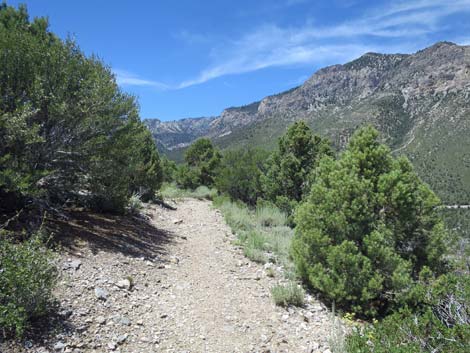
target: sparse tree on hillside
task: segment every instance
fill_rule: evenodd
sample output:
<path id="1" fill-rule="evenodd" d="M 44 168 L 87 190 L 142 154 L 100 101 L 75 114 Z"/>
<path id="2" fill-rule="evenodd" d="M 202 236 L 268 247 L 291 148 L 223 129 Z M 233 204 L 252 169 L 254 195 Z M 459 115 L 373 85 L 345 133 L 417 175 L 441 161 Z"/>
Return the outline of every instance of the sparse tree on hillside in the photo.
<path id="1" fill-rule="evenodd" d="M 290 214 L 297 204 L 303 197 L 305 192 L 308 188 L 309 173 L 315 168 L 319 159 L 323 156 L 332 154 L 329 142 L 321 137 L 314 135 L 311 130 L 302 120 L 293 124 L 279 140 L 278 150 L 273 153 L 268 163 L 269 167 L 266 174 L 263 178 L 263 187 L 265 195 L 269 200 L 274 202 L 285 211 Z"/>
<path id="2" fill-rule="evenodd" d="M 194 142 L 188 149 L 185 154 L 185 160 L 187 165 L 182 167 L 178 171 L 178 178 L 177 182 L 180 187 L 194 189 L 198 186 L 203 185 L 210 187 L 214 184 L 214 179 L 221 160 L 221 154 L 212 144 L 210 140 L 206 138 L 201 138 Z"/>
<path id="3" fill-rule="evenodd" d="M 240 200 L 250 205 L 256 205 L 257 201 L 263 194 L 261 182 L 261 178 L 262 174 L 265 170 L 264 166 L 268 153 L 264 151 L 251 149 L 241 150 L 231 150 L 224 153 L 216 179 L 216 187 L 220 192 L 227 193 L 234 200 Z"/>

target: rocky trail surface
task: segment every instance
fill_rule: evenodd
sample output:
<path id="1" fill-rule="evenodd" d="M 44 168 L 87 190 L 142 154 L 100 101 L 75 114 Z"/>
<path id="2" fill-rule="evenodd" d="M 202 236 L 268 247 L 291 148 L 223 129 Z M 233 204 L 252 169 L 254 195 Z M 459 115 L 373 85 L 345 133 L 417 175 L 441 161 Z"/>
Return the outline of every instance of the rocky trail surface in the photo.
<path id="1" fill-rule="evenodd" d="M 159 352 L 329 352 L 328 341 L 332 324 L 331 315 L 325 307 L 309 295 L 303 308 L 283 308 L 275 306 L 269 290 L 283 279 L 279 273 L 273 278 L 268 276 L 263 266 L 249 261 L 243 255 L 242 250 L 233 244 L 234 237 L 218 211 L 212 208 L 210 202 L 190 199 L 178 203 L 176 211 L 152 205 L 144 209 L 149 219 L 144 228 L 122 222 L 112 233 L 112 238 L 100 239 L 109 227 L 116 227 L 119 219 L 105 219 L 98 223 L 94 220 L 85 219 L 74 225 L 74 229 L 93 226 L 93 236 L 78 238 L 61 260 L 63 274 L 56 295 L 60 302 L 60 316 L 64 322 L 60 329 L 43 338 L 12 345 L 0 345 L 1 352 Z"/>

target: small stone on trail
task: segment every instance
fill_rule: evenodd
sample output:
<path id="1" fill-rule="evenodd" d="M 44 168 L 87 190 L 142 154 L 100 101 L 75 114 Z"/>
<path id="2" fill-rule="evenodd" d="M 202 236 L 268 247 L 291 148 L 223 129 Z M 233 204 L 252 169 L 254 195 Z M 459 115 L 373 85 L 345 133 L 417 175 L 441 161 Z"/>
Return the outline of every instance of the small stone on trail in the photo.
<path id="1" fill-rule="evenodd" d="M 183 220 L 181 219 L 174 219 L 173 222 L 173 224 L 179 224 L 183 223 Z"/>
<path id="2" fill-rule="evenodd" d="M 65 344 L 62 342 L 57 342 L 53 347 L 55 351 L 60 351 L 64 349 L 65 348 Z"/>
<path id="3" fill-rule="evenodd" d="M 122 334 L 124 335 L 120 335 L 117 339 L 117 344 L 121 345 L 121 344 L 125 342 L 128 337 L 128 335 L 126 334 Z"/>
<path id="4" fill-rule="evenodd" d="M 116 286 L 122 289 L 130 290 L 132 285 L 129 279 L 125 279 L 118 281 L 116 284 Z"/>
<path id="5" fill-rule="evenodd" d="M 99 287 L 96 287 L 94 291 L 97 298 L 98 299 L 106 301 L 109 294 L 106 290 Z"/>
<path id="6" fill-rule="evenodd" d="M 79 269 L 81 265 L 81 261 L 79 260 L 74 260 L 70 262 L 70 268 L 75 269 L 73 270 L 77 270 Z"/>
<path id="7" fill-rule="evenodd" d="M 98 316 L 96 319 L 96 322 L 101 325 L 104 325 L 106 323 L 106 319 L 102 316 Z"/>
<path id="8" fill-rule="evenodd" d="M 130 319 L 124 316 L 120 318 L 120 322 L 121 324 L 126 326 L 130 326 L 131 322 Z"/>
<path id="9" fill-rule="evenodd" d="M 113 342 L 109 342 L 107 345 L 107 346 L 109 349 L 114 351 L 116 348 L 117 347 L 115 343 Z"/>
<path id="10" fill-rule="evenodd" d="M 63 269 L 66 270 L 72 269 L 76 271 L 80 268 L 81 264 L 82 264 L 80 260 L 73 260 L 69 259 L 68 262 L 63 265 Z"/>

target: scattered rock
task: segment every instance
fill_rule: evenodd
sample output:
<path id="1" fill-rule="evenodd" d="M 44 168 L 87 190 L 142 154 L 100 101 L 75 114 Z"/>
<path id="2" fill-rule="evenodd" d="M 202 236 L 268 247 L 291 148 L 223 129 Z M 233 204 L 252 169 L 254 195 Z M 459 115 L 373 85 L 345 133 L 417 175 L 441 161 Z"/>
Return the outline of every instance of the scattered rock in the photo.
<path id="1" fill-rule="evenodd" d="M 112 342 L 109 342 L 107 345 L 108 349 L 113 351 L 116 350 L 117 346 L 116 343 Z"/>
<path id="2" fill-rule="evenodd" d="M 104 325 L 106 322 L 106 318 L 102 316 L 98 316 L 96 319 L 96 322 L 100 325 Z"/>
<path id="3" fill-rule="evenodd" d="M 129 326 L 131 325 L 131 323 L 130 319 L 124 316 L 120 318 L 120 322 L 122 325 Z"/>
<path id="4" fill-rule="evenodd" d="M 108 297 L 109 293 L 106 290 L 99 287 L 96 287 L 94 291 L 95 293 L 96 298 L 100 300 L 106 301 Z"/>
<path id="5" fill-rule="evenodd" d="M 70 268 L 74 269 L 75 271 L 79 269 L 82 263 L 80 260 L 74 260 L 70 262 Z"/>
<path id="6" fill-rule="evenodd" d="M 53 349 L 56 351 L 60 351 L 64 349 L 65 348 L 65 344 L 64 343 L 59 341 L 54 344 Z"/>
<path id="7" fill-rule="evenodd" d="M 181 204 L 177 213 L 164 209 L 153 210 L 159 231 L 168 232 L 173 240 L 185 239 L 181 241 L 169 242 L 168 248 L 156 234 L 154 244 L 151 236 L 143 236 L 141 254 L 136 256 L 124 251 L 110 251 L 106 249 L 84 249 L 76 263 L 65 258 L 61 262 L 67 272 L 64 280 L 59 283 L 57 296 L 61 303 L 60 317 L 67 320 L 67 326 L 46 341 L 23 342 L 20 349 L 12 350 L 0 343 L 0 352 L 70 353 L 101 352 L 117 353 L 123 352 L 174 352 L 205 351 L 209 353 L 227 351 L 219 338 L 224 336 L 226 345 L 236 343 L 240 351 L 267 352 L 304 352 L 327 353 L 330 318 L 328 310 L 312 296 L 303 309 L 292 308 L 288 310 L 274 306 L 269 291 L 277 282 L 284 282 L 281 263 L 260 265 L 244 258 L 242 249 L 237 249 L 225 236 L 231 234 L 221 220 L 211 222 L 209 204 L 188 200 Z M 182 226 L 175 225 L 171 222 L 176 217 L 185 219 Z M 270 269 L 276 271 L 276 279 L 268 277 L 265 273 Z M 161 221 L 158 216 L 158 212 L 166 214 Z M 118 244 L 133 247 L 136 243 Z M 205 222 L 204 228 L 198 227 L 201 221 Z M 193 321 L 195 317 L 208 320 Z M 236 342 L 231 342 L 233 337 L 239 337 Z M 131 285 L 135 278 L 136 286 Z M 186 202 L 194 207 L 188 208 Z"/>
<path id="8" fill-rule="evenodd" d="M 116 283 L 116 286 L 122 289 L 130 290 L 132 286 L 131 281 L 128 279 L 124 279 L 119 281 Z"/>
<path id="9" fill-rule="evenodd" d="M 117 341 L 116 341 L 118 345 L 120 345 L 124 343 L 127 339 L 128 338 L 128 334 L 125 334 L 118 336 Z"/>
<path id="10" fill-rule="evenodd" d="M 174 219 L 173 222 L 174 225 L 183 223 L 183 220 L 181 219 Z"/>
<path id="11" fill-rule="evenodd" d="M 63 266 L 63 269 L 66 270 L 72 269 L 76 271 L 79 269 L 82 263 L 80 260 L 73 260 L 69 259 Z"/>

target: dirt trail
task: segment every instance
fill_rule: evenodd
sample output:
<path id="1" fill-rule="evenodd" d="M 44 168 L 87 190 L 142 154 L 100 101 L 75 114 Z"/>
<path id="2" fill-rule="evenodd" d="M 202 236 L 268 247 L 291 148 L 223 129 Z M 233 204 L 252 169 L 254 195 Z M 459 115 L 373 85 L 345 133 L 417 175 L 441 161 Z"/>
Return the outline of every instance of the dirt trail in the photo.
<path id="1" fill-rule="evenodd" d="M 23 342 L 29 352 L 110 352 L 312 352 L 328 352 L 328 338 L 331 328 L 331 316 L 322 305 L 308 295 L 306 307 L 284 309 L 274 305 L 269 290 L 281 277 L 267 277 L 263 266 L 248 261 L 233 243 L 234 237 L 218 211 L 211 208 L 210 202 L 190 199 L 179 203 L 174 211 L 151 205 L 146 211 L 159 234 L 155 236 L 156 250 L 150 257 L 148 249 L 152 247 L 152 236 L 146 234 L 145 257 L 136 256 L 135 250 L 129 253 L 120 245 L 120 249 L 95 249 L 87 242 L 80 243 L 80 249 L 63 259 L 65 274 L 57 292 L 67 320 L 67 328 L 43 342 Z M 133 289 L 127 289 L 126 278 L 133 283 Z"/>
<path id="2" fill-rule="evenodd" d="M 168 215 L 183 221 L 174 232 L 187 238 L 175 246 L 169 251 L 179 259 L 178 265 L 164 271 L 165 283 L 172 285 L 169 290 L 162 293 L 155 304 L 164 314 L 168 314 L 164 329 L 168 340 L 162 340 L 160 347 L 163 351 L 220 352 L 239 352 L 272 351 L 307 352 L 318 349 L 320 344 L 325 347 L 325 339 L 328 333 L 325 326 L 329 324 L 327 314 L 318 302 L 309 306 L 313 313 L 301 310 L 288 311 L 275 306 L 270 295 L 270 289 L 278 280 L 267 277 L 262 266 L 253 263 L 244 258 L 241 251 L 231 244 L 232 235 L 219 212 L 210 208 L 209 202 L 189 200 L 179 206 L 177 211 Z M 163 225 L 174 230 L 170 220 Z"/>

